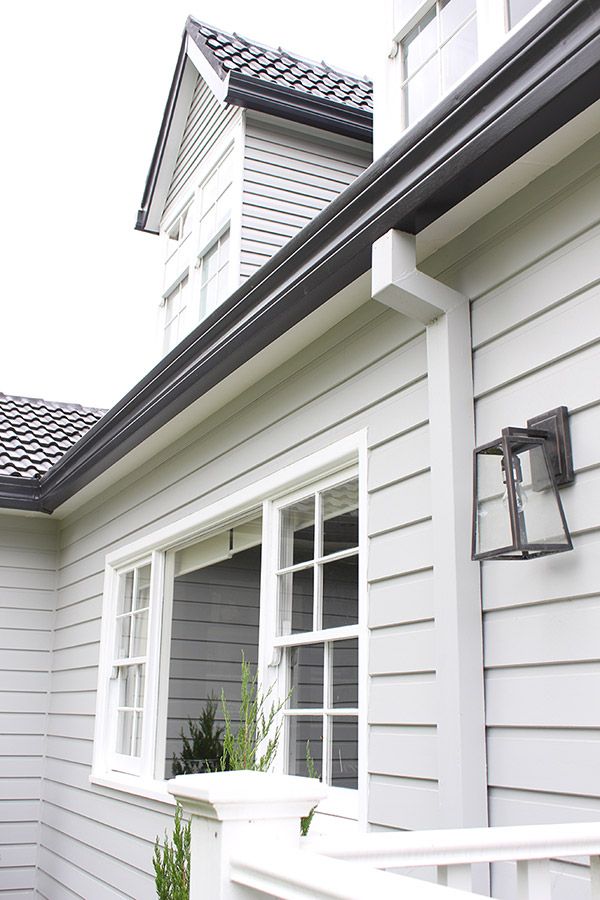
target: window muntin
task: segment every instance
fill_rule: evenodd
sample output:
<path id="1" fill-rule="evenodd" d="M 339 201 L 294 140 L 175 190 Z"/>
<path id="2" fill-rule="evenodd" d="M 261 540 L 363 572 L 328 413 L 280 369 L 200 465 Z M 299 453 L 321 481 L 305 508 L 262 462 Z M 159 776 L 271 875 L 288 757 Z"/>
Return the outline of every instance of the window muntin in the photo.
<path id="1" fill-rule="evenodd" d="M 284 714 L 286 721 L 285 737 L 287 770 L 293 774 L 307 774 L 307 748 L 323 781 L 329 785 L 356 789 L 358 785 L 358 578 L 359 531 L 358 478 L 353 477 L 319 487 L 291 503 L 279 505 L 277 531 L 277 635 L 273 645 L 282 648 L 286 693 L 290 694 Z"/>

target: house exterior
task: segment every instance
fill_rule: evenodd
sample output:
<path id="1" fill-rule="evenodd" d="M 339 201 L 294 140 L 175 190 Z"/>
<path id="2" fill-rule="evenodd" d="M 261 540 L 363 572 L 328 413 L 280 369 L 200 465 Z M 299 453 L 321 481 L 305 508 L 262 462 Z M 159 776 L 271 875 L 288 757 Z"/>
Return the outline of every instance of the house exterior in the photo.
<path id="1" fill-rule="evenodd" d="M 164 782 L 182 729 L 222 687 L 235 715 L 241 650 L 281 698 L 291 689 L 277 769 L 302 774 L 307 740 L 329 791 L 313 827 L 324 833 L 592 821 L 600 819 L 598 686 L 600 681 L 598 531 L 599 269 L 600 7 L 590 0 L 505 6 L 501 36 L 490 23 L 495 5 L 478 1 L 447 24 L 451 4 L 396 3 L 386 38 L 392 49 L 375 116 L 376 159 L 370 166 L 365 83 L 188 20 L 137 226 L 158 234 L 165 252 L 163 360 L 44 472 L 0 475 L 3 747 L 2 897 L 140 898 L 153 896 L 151 860 L 153 840 L 168 824 L 174 808 Z M 575 479 L 560 491 L 574 550 L 520 563 L 471 559 L 472 450 L 558 406 L 567 406 Z M 561 859 L 552 864 L 557 897 L 583 898 L 589 883 L 586 859 Z M 493 897 L 514 897 L 514 872 L 500 863 L 490 873 Z M 457 37 L 463 61 L 445 83 L 444 52 Z M 440 81 L 424 89 L 429 63 Z"/>

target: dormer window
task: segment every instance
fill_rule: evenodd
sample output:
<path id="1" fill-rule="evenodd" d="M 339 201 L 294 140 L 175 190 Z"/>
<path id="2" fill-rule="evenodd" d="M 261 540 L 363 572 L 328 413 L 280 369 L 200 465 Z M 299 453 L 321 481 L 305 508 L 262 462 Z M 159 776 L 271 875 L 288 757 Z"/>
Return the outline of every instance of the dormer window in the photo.
<path id="1" fill-rule="evenodd" d="M 202 184 L 200 190 L 199 254 L 197 260 L 197 267 L 200 272 L 200 319 L 206 318 L 230 293 L 230 269 L 229 265 L 230 231 L 232 204 L 233 159 L 232 148 L 229 149 Z"/>
<path id="2" fill-rule="evenodd" d="M 484 57 L 500 44 L 506 33 L 519 24 L 537 7 L 543 5 L 544 0 L 429 0 L 421 5 L 419 14 L 407 22 L 397 38 L 401 68 L 402 112 L 404 127 L 410 126 L 427 112 Z"/>

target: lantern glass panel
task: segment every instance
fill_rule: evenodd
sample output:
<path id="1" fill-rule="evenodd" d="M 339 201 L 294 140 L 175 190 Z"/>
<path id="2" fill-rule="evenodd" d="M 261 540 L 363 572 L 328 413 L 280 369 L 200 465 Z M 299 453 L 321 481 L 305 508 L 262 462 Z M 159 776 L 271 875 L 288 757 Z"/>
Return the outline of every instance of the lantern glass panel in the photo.
<path id="1" fill-rule="evenodd" d="M 476 478 L 477 492 L 475 522 L 475 554 L 484 554 L 502 548 L 510 548 L 514 544 L 511 532 L 507 489 L 503 464 L 503 452 L 500 440 L 497 444 L 483 448 L 476 454 Z"/>
<path id="2" fill-rule="evenodd" d="M 547 458 L 542 445 L 538 444 L 525 448 L 520 448 L 513 452 L 513 466 L 519 539 L 519 544 L 524 548 L 542 545 L 558 545 L 571 546 L 562 518 L 556 488 L 548 468 Z"/>

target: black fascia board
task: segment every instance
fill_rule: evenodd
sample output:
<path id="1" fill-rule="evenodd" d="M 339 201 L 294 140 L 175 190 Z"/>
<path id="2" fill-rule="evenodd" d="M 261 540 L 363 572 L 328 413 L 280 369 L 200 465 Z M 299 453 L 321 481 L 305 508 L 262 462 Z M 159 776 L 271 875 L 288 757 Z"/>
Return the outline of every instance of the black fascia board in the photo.
<path id="1" fill-rule="evenodd" d="M 596 0 L 553 0 L 442 102 L 308 224 L 143 379 L 43 476 L 40 483 L 40 509 L 51 512 L 282 334 L 370 268 L 372 242 L 394 227 L 414 235 L 600 98 L 600 22 Z"/>
<path id="2" fill-rule="evenodd" d="M 149 231 L 146 226 L 159 175 L 178 98 L 187 56 L 186 51 L 186 44 L 187 30 L 184 31 L 175 70 L 166 103 L 156 144 L 147 176 L 140 208 L 137 214 L 135 230 L 144 231 Z M 151 233 L 157 234 L 159 232 L 151 231 Z"/>
<path id="3" fill-rule="evenodd" d="M 33 511 L 41 511 L 40 490 L 40 479 L 34 477 L 12 476 L 0 475 L 0 508 Z"/>
<path id="4" fill-rule="evenodd" d="M 336 133 L 368 143 L 373 143 L 373 117 L 371 112 L 339 102 L 317 97 L 311 94 L 245 75 L 235 71 L 230 71 L 226 100 L 231 104 L 270 114 L 275 116 Z"/>

